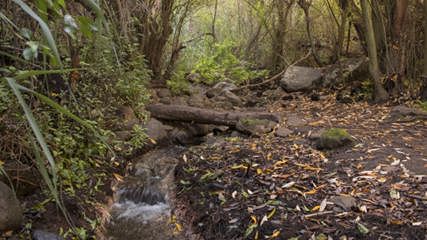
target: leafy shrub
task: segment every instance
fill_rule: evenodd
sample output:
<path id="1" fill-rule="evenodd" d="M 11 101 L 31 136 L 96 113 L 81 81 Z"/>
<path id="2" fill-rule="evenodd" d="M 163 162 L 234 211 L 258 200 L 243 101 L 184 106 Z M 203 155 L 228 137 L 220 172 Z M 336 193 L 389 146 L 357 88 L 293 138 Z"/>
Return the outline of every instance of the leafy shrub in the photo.
<path id="1" fill-rule="evenodd" d="M 202 78 L 204 83 L 211 85 L 217 82 L 222 81 L 228 80 L 228 79 L 237 84 L 241 84 L 245 81 L 249 80 L 250 78 L 254 78 L 267 73 L 248 70 L 247 63 L 240 60 L 233 51 L 236 44 L 231 41 L 224 41 L 224 42 L 215 44 L 212 51 L 206 55 L 201 57 L 198 62 L 197 62 L 193 71 L 199 73 Z"/>
<path id="2" fill-rule="evenodd" d="M 185 73 L 182 71 L 178 71 L 178 73 L 174 73 L 171 79 L 167 81 L 167 85 L 171 91 L 174 95 L 178 95 L 189 94 L 190 92 L 190 86 L 189 82 L 185 79 Z"/>

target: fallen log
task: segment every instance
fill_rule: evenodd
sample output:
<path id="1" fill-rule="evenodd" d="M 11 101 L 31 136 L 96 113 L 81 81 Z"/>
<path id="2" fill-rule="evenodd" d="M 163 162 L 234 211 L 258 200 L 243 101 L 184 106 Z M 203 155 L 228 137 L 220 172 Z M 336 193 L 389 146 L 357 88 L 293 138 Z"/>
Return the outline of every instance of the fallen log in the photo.
<path id="1" fill-rule="evenodd" d="M 276 114 L 265 112 L 242 112 L 222 111 L 218 111 L 210 109 L 206 109 L 179 105 L 151 104 L 145 108 L 150 112 L 152 117 L 159 119 L 175 121 L 190 122 L 198 123 L 203 124 L 209 124 L 230 126 L 234 126 L 238 123 L 239 119 L 263 119 L 278 122 L 280 121 L 280 117 Z"/>

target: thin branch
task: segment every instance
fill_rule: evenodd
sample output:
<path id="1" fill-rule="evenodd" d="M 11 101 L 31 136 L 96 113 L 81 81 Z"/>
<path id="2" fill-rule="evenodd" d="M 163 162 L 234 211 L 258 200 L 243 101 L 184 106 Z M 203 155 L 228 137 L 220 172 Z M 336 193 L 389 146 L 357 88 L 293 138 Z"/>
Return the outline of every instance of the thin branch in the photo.
<path id="1" fill-rule="evenodd" d="M 256 87 L 264 85 L 271 82 L 275 81 L 279 78 L 286 72 L 288 68 L 292 67 L 298 64 L 306 59 L 311 56 L 312 52 L 311 49 L 307 54 L 292 64 L 284 68 L 282 71 L 275 75 L 267 79 L 260 83 L 253 84 L 249 84 L 233 90 L 233 92 L 239 91 L 247 88 Z"/>

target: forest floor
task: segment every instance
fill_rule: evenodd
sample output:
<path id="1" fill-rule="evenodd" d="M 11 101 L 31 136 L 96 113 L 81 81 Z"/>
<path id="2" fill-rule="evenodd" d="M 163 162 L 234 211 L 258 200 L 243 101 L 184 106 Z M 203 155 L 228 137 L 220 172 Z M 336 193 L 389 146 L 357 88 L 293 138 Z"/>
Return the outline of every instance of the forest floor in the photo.
<path id="1" fill-rule="evenodd" d="M 280 124 L 292 132 L 288 137 L 278 137 L 274 132 L 257 137 L 216 137 L 202 145 L 190 147 L 181 157 L 177 173 L 177 203 L 186 206 L 183 214 L 189 223 L 193 223 L 192 230 L 206 239 L 329 239 L 395 239 L 427 239 L 427 120 L 397 119 L 391 117 L 392 106 L 382 105 L 370 105 L 365 102 L 346 104 L 338 103 L 332 95 L 321 96 L 320 101 L 311 101 L 309 97 L 299 95 L 291 101 L 270 103 L 267 107 L 270 111 L 279 113 L 287 120 Z M 354 145 L 335 150 L 327 151 L 317 151 L 310 136 L 330 127 L 345 128 L 354 138 Z"/>

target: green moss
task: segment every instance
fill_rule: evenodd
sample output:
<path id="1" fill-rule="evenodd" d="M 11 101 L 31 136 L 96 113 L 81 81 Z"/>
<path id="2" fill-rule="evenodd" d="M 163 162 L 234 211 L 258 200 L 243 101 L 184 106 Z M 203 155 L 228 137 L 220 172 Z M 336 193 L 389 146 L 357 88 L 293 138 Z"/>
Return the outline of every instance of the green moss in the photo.
<path id="1" fill-rule="evenodd" d="M 322 133 L 322 138 L 334 139 L 335 140 L 346 139 L 350 139 L 351 137 L 351 136 L 345 129 L 337 128 L 331 128 Z"/>
<path id="2" fill-rule="evenodd" d="M 427 112 L 427 101 L 422 101 L 424 102 L 420 102 L 419 105 L 419 106 L 421 109 L 422 110 L 426 112 Z"/>

